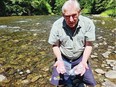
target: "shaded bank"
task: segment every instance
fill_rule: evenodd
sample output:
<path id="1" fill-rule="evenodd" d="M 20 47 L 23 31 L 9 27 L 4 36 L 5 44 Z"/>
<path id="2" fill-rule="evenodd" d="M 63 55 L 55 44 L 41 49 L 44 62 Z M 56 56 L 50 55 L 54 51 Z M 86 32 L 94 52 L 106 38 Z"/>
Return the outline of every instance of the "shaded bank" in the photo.
<path id="1" fill-rule="evenodd" d="M 17 16 L 13 17 L 1 17 L 0 20 L 0 75 L 4 76 L 5 78 L 6 79 L 0 82 L 0 86 L 11 87 L 52 87 L 49 83 L 49 81 L 51 73 L 51 68 L 50 68 L 53 62 L 54 58 L 51 47 L 50 46 L 47 42 L 50 30 L 54 21 L 60 17 L 58 16 L 22 16 L 18 17 Z M 104 82 L 106 78 L 114 83 L 116 83 L 114 78 L 109 78 L 107 74 L 105 77 L 106 72 L 110 70 L 116 70 L 115 67 L 111 67 L 110 63 L 106 61 L 112 60 L 115 61 L 116 52 L 114 48 L 115 44 L 116 46 L 115 38 L 116 28 L 115 26 L 116 22 L 116 18 L 96 17 L 91 16 L 90 18 L 93 20 L 96 26 L 96 31 L 97 37 L 95 42 L 94 43 L 94 50 L 91 57 L 91 66 L 92 64 L 94 74 L 98 84 L 97 86 L 100 87 Z M 99 69 L 105 72 L 102 74 L 96 70 L 98 70 Z M 115 62 L 113 66 L 116 66 Z"/>

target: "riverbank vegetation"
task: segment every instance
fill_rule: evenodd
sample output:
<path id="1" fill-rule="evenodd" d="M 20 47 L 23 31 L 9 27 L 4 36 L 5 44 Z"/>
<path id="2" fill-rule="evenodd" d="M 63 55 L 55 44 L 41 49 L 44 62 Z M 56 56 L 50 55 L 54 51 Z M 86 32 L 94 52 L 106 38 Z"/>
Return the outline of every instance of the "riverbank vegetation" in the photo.
<path id="1" fill-rule="evenodd" d="M 61 8 L 63 4 L 66 0 L 1 0 L 0 3 L 0 16 L 10 16 L 15 15 L 19 16 L 30 15 L 46 15 L 61 14 Z M 116 2 L 113 0 L 77 0 L 80 2 L 83 15 L 84 14 L 95 14 L 105 16 L 111 16 L 116 17 Z"/>

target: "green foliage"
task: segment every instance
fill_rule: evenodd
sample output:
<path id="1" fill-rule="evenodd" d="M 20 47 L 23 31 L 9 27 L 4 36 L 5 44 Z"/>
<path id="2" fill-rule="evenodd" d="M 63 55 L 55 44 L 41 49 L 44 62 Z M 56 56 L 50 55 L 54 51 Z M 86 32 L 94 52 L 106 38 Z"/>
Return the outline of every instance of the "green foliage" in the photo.
<path id="1" fill-rule="evenodd" d="M 113 9 L 114 12 L 114 10 L 116 7 L 115 8 L 116 2 L 113 0 L 85 0 L 87 1 L 83 0 L 77 0 L 80 2 L 82 10 L 82 13 L 86 14 L 84 13 L 89 14 L 99 14 L 106 11 L 106 14 L 108 12 L 109 14 L 109 9 Z M 110 13 L 113 15 L 111 11 Z M 108 10 L 108 11 L 107 12 L 107 10 Z M 111 16 L 111 15 L 110 14 L 110 16 Z"/>
<path id="2" fill-rule="evenodd" d="M 82 13 L 88 13 L 86 14 L 91 13 L 92 5 L 92 1 L 90 0 L 78 0 L 80 4 L 82 11 Z"/>
<path id="3" fill-rule="evenodd" d="M 109 16 L 116 17 L 116 9 L 111 9 L 107 10 L 101 13 L 100 15 L 103 16 Z"/>
<path id="4" fill-rule="evenodd" d="M 5 13 L 5 8 L 6 8 L 4 0 L 1 0 L 0 3 L 0 16 L 4 16 L 6 12 Z"/>
<path id="5" fill-rule="evenodd" d="M 61 10 L 62 6 L 66 0 L 55 0 L 56 2 L 55 3 L 55 7 L 53 11 L 53 12 L 57 14 L 61 14 Z"/>
<path id="6" fill-rule="evenodd" d="M 1 2 L 3 3 L 1 4 L 5 3 L 4 6 L 5 4 L 4 8 L 5 8 L 6 15 L 37 15 L 48 14 L 52 14 L 52 12 L 50 4 L 49 5 L 48 0 L 10 0 L 6 1 L 4 0 Z M 2 6 L 4 5 L 2 5 L 0 5 Z"/>
<path id="7" fill-rule="evenodd" d="M 62 6 L 66 0 L 1 0 L 0 3 L 0 16 L 15 15 L 41 15 L 56 14 L 61 14 L 61 10 Z M 87 14 L 101 14 L 102 12 L 102 15 L 107 13 L 107 15 L 114 16 L 116 15 L 114 14 L 113 14 L 116 8 L 116 1 L 112 0 L 78 0 L 80 4 L 82 11 L 82 13 Z"/>
<path id="8" fill-rule="evenodd" d="M 42 0 L 42 1 L 39 6 L 39 9 L 40 13 L 38 14 L 51 14 L 52 13 L 51 6 L 50 7 L 49 3 L 44 0 Z"/>
<path id="9" fill-rule="evenodd" d="M 109 2 L 109 0 L 95 0 L 94 5 L 95 8 L 92 9 L 92 13 L 94 13 L 98 14 L 106 10 L 107 8 L 107 6 Z"/>
<path id="10" fill-rule="evenodd" d="M 85 9 L 87 8 L 81 10 L 83 11 L 80 11 L 84 14 L 90 14 L 91 12 L 91 10 L 89 9 Z"/>

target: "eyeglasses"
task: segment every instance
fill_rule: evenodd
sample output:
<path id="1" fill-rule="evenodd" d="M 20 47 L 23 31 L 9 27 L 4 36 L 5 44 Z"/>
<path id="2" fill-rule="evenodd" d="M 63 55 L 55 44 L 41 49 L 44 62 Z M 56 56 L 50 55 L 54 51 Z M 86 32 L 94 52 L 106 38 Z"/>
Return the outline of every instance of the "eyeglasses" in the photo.
<path id="1" fill-rule="evenodd" d="M 63 13 L 63 15 L 66 19 L 70 19 L 70 17 L 74 18 L 72 19 L 77 18 L 77 14 L 68 15 L 64 15 Z"/>

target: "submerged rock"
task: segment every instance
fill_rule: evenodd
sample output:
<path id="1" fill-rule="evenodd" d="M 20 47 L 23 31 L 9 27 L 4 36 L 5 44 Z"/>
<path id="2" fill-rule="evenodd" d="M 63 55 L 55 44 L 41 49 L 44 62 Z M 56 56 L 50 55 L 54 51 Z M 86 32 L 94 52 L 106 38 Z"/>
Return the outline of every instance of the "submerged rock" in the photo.
<path id="1" fill-rule="evenodd" d="M 32 82 L 34 82 L 38 80 L 40 76 L 36 76 L 32 78 L 31 81 Z"/>
<path id="2" fill-rule="evenodd" d="M 7 78 L 3 75 L 1 74 L 0 74 L 0 82 L 1 82 Z"/>
<path id="3" fill-rule="evenodd" d="M 0 28 L 7 28 L 7 25 L 0 25 Z"/>
<path id="4" fill-rule="evenodd" d="M 105 58 L 108 58 L 111 52 L 110 51 L 106 51 L 106 52 L 101 55 Z"/>

